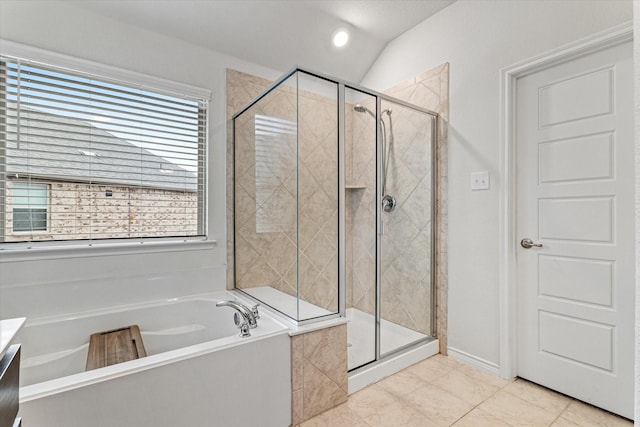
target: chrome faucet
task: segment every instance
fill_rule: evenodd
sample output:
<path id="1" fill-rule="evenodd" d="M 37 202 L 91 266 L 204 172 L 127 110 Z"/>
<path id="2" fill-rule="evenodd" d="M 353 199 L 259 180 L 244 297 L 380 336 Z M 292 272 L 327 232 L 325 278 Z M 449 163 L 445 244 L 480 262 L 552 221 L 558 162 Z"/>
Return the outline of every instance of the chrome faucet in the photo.
<path id="1" fill-rule="evenodd" d="M 240 330 L 240 337 L 246 337 L 250 336 L 249 329 L 257 328 L 257 320 L 259 316 L 257 309 L 258 305 L 250 309 L 244 305 L 236 301 L 224 300 L 216 303 L 217 307 L 227 306 L 235 309 L 237 313 L 234 313 L 234 323 Z"/>

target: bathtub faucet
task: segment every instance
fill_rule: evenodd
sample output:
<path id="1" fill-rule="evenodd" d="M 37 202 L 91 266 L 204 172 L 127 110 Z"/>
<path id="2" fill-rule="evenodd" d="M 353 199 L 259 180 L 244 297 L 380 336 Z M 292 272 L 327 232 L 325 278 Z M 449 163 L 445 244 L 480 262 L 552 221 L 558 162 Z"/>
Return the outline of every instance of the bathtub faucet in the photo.
<path id="1" fill-rule="evenodd" d="M 249 328 L 257 328 L 257 308 L 251 309 L 236 301 L 225 300 L 215 303 L 217 307 L 227 306 L 235 309 L 237 313 L 234 313 L 234 324 L 240 329 L 242 338 L 250 336 Z"/>

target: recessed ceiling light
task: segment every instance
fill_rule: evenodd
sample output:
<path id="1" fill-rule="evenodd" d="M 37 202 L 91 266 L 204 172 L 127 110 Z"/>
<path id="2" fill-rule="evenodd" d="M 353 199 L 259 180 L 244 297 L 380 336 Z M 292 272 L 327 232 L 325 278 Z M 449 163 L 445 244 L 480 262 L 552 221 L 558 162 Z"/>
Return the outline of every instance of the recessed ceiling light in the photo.
<path id="1" fill-rule="evenodd" d="M 333 38 L 333 42 L 334 46 L 339 47 L 343 47 L 348 43 L 349 39 L 349 33 L 344 29 L 339 29 L 334 33 Z"/>

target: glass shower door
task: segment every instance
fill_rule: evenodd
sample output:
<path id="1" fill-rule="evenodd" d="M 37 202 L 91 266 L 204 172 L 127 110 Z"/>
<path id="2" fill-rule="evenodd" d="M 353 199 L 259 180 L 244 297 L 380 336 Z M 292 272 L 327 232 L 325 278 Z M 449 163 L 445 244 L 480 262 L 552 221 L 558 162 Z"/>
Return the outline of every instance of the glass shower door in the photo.
<path id="1" fill-rule="evenodd" d="M 380 200 L 381 205 L 380 294 L 380 357 L 432 336 L 432 327 L 433 247 L 433 176 L 432 165 L 435 119 L 427 113 L 382 99 L 381 103 L 382 117 L 382 133 L 381 185 Z"/>

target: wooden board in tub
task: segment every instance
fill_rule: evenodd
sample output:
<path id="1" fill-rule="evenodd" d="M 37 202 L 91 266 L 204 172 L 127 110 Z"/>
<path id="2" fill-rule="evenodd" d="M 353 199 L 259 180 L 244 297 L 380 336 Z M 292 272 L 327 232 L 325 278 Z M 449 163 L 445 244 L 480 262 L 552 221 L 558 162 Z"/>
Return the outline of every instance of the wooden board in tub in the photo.
<path id="1" fill-rule="evenodd" d="M 146 354 L 139 328 L 136 324 L 128 327 L 97 333 L 91 335 L 87 359 L 86 371 L 91 370 L 144 357 Z"/>

